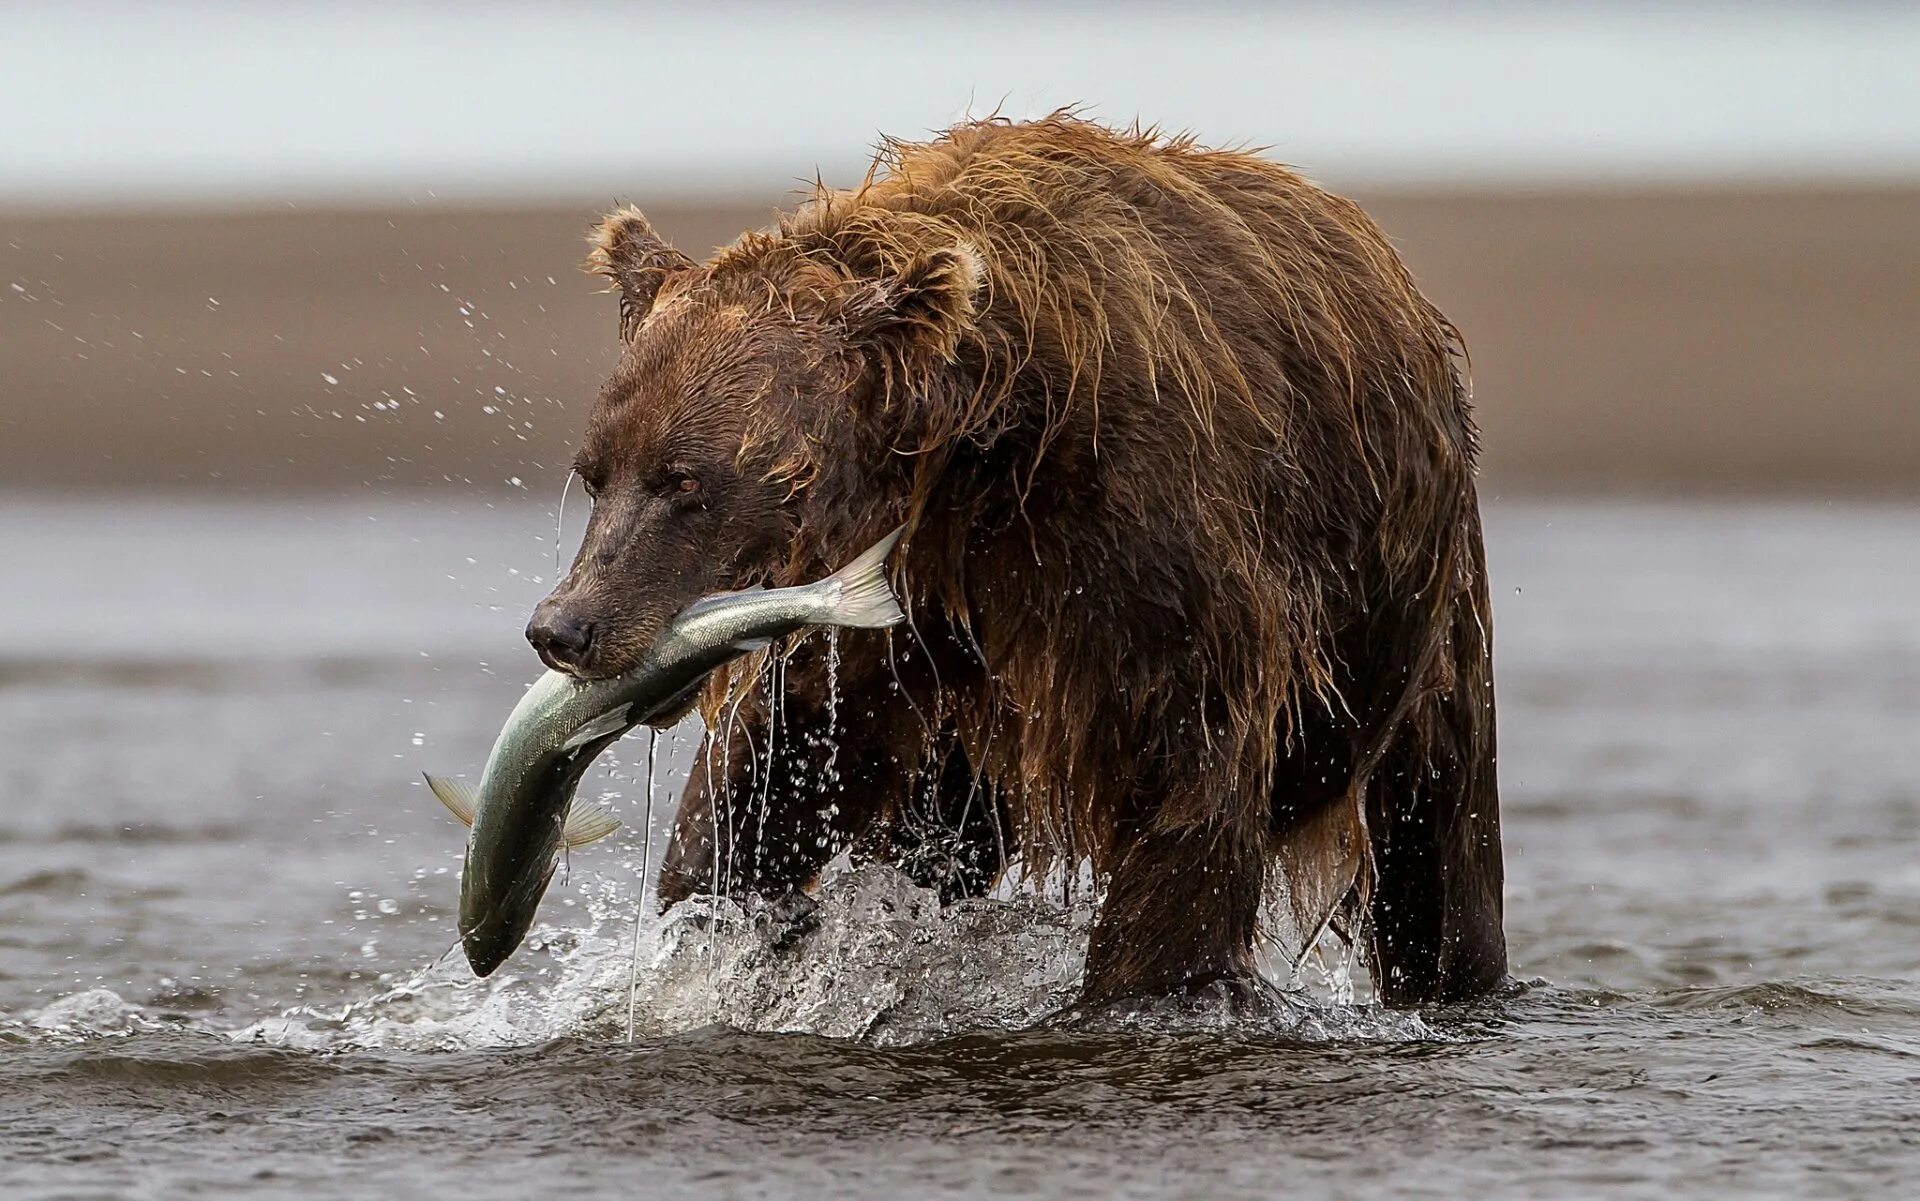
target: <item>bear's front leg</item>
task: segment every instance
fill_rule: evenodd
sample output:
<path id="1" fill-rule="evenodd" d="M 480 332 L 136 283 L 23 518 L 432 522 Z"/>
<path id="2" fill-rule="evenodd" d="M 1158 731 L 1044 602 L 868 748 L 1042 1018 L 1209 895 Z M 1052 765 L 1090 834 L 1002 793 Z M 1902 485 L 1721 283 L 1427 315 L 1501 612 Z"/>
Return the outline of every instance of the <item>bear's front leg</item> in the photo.
<path id="1" fill-rule="evenodd" d="M 950 656 L 934 671 L 926 646 L 952 647 L 958 640 L 923 620 L 920 638 L 895 661 L 858 654 L 850 643 L 834 704 L 823 660 L 791 657 L 776 721 L 764 697 L 751 696 L 701 748 L 684 791 L 657 890 L 662 910 L 693 895 L 751 892 L 774 901 L 811 885 L 829 861 L 845 849 L 856 861 L 893 862 L 924 886 L 938 887 L 944 901 L 983 893 L 999 875 L 1012 834 L 998 790 L 969 769 L 950 721 L 937 717 L 940 686 L 961 687 L 970 679 L 968 664 Z"/>
<path id="2" fill-rule="evenodd" d="M 1013 835 L 996 786 L 975 777 L 951 736 L 898 748 L 862 735 L 821 756 L 783 753 L 775 757 L 771 779 L 760 776 L 766 765 L 734 767 L 748 745 L 764 745 L 763 731 L 740 734 L 732 756 L 709 743 L 696 760 L 680 805 L 657 891 L 663 909 L 692 895 L 751 892 L 773 900 L 807 886 L 839 850 L 850 849 L 857 861 L 877 860 L 896 864 L 919 885 L 936 889 L 945 903 L 986 893 L 1000 876 Z M 830 762 L 838 784 L 822 786 Z"/>
<path id="3" fill-rule="evenodd" d="M 662 911 L 691 896 L 753 894 L 775 900 L 807 886 L 833 856 L 867 835 L 879 818 L 883 791 L 873 777 L 879 754 L 856 731 L 830 729 L 824 716 L 795 714 L 790 711 L 769 754 L 769 724 L 762 718 L 731 723 L 732 738 L 709 738 L 697 754 L 681 799 L 656 889 Z"/>
<path id="4" fill-rule="evenodd" d="M 1222 823 L 1165 830 L 1149 828 L 1133 836 L 1110 873 L 1105 899 L 1090 938 L 1081 1005 L 1084 1009 L 1126 999 L 1190 993 L 1221 984 L 1230 995 L 1264 992 L 1253 964 L 1253 948 L 1266 864 L 1265 837 Z"/>

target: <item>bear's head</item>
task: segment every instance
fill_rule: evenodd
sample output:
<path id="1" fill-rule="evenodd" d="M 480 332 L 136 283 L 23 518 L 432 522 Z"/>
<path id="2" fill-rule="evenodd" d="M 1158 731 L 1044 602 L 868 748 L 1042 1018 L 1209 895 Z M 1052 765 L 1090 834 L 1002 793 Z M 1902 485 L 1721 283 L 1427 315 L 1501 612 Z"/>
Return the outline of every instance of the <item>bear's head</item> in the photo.
<path id="1" fill-rule="evenodd" d="M 638 210 L 609 214 L 594 231 L 589 266 L 619 293 L 621 344 L 620 364 L 593 404 L 574 466 L 594 504 L 582 544 L 567 577 L 536 607 L 526 635 L 547 666 L 585 678 L 611 676 L 632 667 L 672 616 L 699 596 L 777 579 L 790 562 L 821 473 L 851 470 L 848 439 L 895 444 L 916 435 L 893 428 L 887 398 L 911 376 L 951 361 L 972 320 L 983 273 L 978 256 L 962 241 L 914 249 L 874 228 L 806 240 L 792 233 L 750 234 L 702 266 L 662 241 Z"/>

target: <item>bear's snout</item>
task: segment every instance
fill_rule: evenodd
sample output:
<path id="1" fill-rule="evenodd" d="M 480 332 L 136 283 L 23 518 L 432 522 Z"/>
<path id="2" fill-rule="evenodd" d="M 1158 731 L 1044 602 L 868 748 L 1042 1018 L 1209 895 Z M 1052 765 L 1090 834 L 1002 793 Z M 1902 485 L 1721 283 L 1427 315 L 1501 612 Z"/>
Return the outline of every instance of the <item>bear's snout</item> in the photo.
<path id="1" fill-rule="evenodd" d="M 595 632 L 595 623 L 570 612 L 552 597 L 548 597 L 537 606 L 526 629 L 526 637 L 543 662 L 553 670 L 579 675 L 589 666 Z"/>

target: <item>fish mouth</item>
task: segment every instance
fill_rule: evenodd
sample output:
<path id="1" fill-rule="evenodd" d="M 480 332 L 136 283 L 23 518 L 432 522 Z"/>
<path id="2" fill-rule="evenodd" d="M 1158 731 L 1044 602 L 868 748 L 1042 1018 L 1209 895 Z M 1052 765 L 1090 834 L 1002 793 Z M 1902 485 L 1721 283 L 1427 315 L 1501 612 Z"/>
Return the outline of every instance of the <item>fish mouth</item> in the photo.
<path id="1" fill-rule="evenodd" d="M 573 793 L 566 775 L 519 812 L 484 810 L 471 833 L 462 875 L 458 924 L 466 956 L 477 976 L 484 977 L 496 970 L 523 942 L 557 866 L 559 823 Z"/>
<path id="2" fill-rule="evenodd" d="M 519 948 L 535 920 L 539 905 L 556 871 L 567 828 L 566 818 L 583 772 L 628 727 L 624 725 L 593 737 L 559 760 L 538 796 L 516 809 L 482 812 L 471 833 L 461 883 L 459 926 L 463 948 L 475 974 L 484 979 Z M 609 834 L 617 821 L 587 841 Z"/>
<path id="3" fill-rule="evenodd" d="M 504 912 L 498 907 L 488 913 L 484 919 L 472 927 L 463 927 L 461 932 L 463 951 L 476 977 L 487 978 L 519 948 L 531 926 L 537 909 L 537 903 L 515 912 Z"/>
<path id="4" fill-rule="evenodd" d="M 524 928 L 517 934 L 509 933 L 498 922 L 488 922 L 477 928 L 462 931 L 462 946 L 469 965 L 476 977 L 484 978 L 489 976 L 512 955 L 524 938 Z"/>
<path id="5" fill-rule="evenodd" d="M 461 941 L 467 959 L 476 976 L 484 978 L 490 975 L 516 951 L 523 942 L 534 921 L 540 901 L 553 875 L 554 867 L 551 862 L 545 871 L 523 873 L 521 881 L 488 904 L 488 889 L 463 887 L 460 926 Z M 466 879 L 475 878 L 470 871 Z"/>

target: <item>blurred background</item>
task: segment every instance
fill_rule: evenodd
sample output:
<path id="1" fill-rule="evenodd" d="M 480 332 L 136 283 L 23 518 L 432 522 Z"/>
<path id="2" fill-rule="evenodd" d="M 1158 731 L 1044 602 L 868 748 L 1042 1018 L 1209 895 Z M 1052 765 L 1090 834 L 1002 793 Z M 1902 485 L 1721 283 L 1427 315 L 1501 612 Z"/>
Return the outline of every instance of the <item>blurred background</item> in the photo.
<path id="1" fill-rule="evenodd" d="M 1364 203 L 1395 238 L 1427 291 L 1467 333 L 1494 491 L 1914 494 L 1920 475 L 1920 10 L 1904 4 L 1542 5 L 750 4 L 729 6 L 341 4 L 282 6 L 192 3 L 7 5 L 0 61 L 0 482 L 17 488 L 315 491 L 445 483 L 556 490 L 585 401 L 612 359 L 614 308 L 577 269 L 588 222 L 617 200 L 638 202 L 695 257 L 768 220 L 805 180 L 856 181 L 879 134 L 918 137 L 972 114 L 1037 115 L 1071 103 L 1113 123 L 1142 119 L 1216 143 L 1252 144 Z"/>

